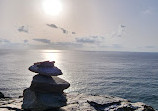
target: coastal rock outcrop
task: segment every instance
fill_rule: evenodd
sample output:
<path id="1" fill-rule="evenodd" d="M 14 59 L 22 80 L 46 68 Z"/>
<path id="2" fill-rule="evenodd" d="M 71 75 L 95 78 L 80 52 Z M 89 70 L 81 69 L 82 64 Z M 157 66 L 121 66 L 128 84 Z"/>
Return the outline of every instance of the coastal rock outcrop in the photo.
<path id="1" fill-rule="evenodd" d="M 68 105 L 62 108 L 66 111 L 156 111 L 150 106 L 148 106 L 143 103 L 140 102 L 134 103 L 129 102 L 127 99 L 123 99 L 118 97 L 109 96 L 105 95 L 93 95 L 77 94 L 69 94 L 71 95 L 67 95 L 68 100 L 67 104 Z"/>
<path id="2" fill-rule="evenodd" d="M 58 77 L 57 76 L 62 74 L 61 70 L 58 68 L 54 66 L 55 61 L 49 62 L 50 61 L 46 61 L 42 62 L 38 62 L 33 65 L 29 67 L 29 70 L 38 74 L 34 76 L 31 84 L 30 88 L 25 89 L 23 92 L 24 99 L 23 100 L 22 108 L 26 110 L 38 111 L 42 111 L 54 108 L 59 108 L 65 106 L 67 101 L 66 96 L 63 91 L 63 90 L 68 88 L 70 85 L 68 82 Z"/>
<path id="3" fill-rule="evenodd" d="M 157 111 L 152 108 L 152 107 L 140 102 L 134 103 L 131 102 L 125 99 L 124 99 L 117 97 L 110 96 L 104 95 L 92 95 L 80 94 L 76 94 L 68 93 L 66 97 L 67 101 L 67 105 L 57 109 L 52 109 L 52 108 L 46 111 Z M 19 99 L 0 100 L 0 111 L 24 111 L 22 108 L 21 110 L 22 98 L 17 98 Z M 33 111 L 38 111 L 36 110 L 35 110 Z"/>
<path id="4" fill-rule="evenodd" d="M 0 93 L 0 98 L 4 98 L 5 97 L 3 93 L 1 91 Z"/>

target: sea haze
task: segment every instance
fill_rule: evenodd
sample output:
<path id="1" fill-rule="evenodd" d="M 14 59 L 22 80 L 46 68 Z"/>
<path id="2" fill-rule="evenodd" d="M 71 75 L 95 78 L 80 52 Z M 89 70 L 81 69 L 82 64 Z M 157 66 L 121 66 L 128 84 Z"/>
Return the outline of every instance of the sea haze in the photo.
<path id="1" fill-rule="evenodd" d="M 128 52 L 119 52 L 83 51 L 77 51 L 55 50 L 0 50 L 0 91 L 4 93 L 7 96 L 16 97 L 21 96 L 24 89 L 30 86 L 32 78 L 35 74 L 35 73 L 29 71 L 28 68 L 30 66 L 35 62 L 43 61 L 48 60 L 52 60 L 56 61 L 55 65 L 62 70 L 63 74 L 61 77 L 68 81 L 71 85 L 69 89 L 66 90 L 66 92 L 74 92 L 92 94 L 96 94 L 117 96 L 128 99 L 134 102 L 140 101 L 152 106 L 156 109 L 158 109 L 158 53 L 150 53 Z"/>

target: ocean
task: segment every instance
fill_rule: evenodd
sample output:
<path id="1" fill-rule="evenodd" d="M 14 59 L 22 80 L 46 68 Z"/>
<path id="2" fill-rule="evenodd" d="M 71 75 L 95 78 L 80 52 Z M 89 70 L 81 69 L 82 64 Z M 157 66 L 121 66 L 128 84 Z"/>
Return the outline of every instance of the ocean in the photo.
<path id="1" fill-rule="evenodd" d="M 22 95 L 24 89 L 30 86 L 33 77 L 35 73 L 29 71 L 28 67 L 32 65 L 36 62 L 44 61 L 48 60 L 57 62 L 54 64 L 63 71 L 63 75 L 59 76 L 59 77 L 63 78 L 71 84 L 70 88 L 65 90 L 68 92 L 74 92 L 90 94 L 104 95 L 104 94 L 108 95 L 121 97 L 129 100 L 133 102 L 143 102 L 147 104 L 152 106 L 153 108 L 158 109 L 158 53 L 136 52 L 119 52 L 97 51 L 78 51 L 56 50 L 4 50 L 0 49 L 0 91 L 4 93 L 6 96 L 15 97 Z"/>

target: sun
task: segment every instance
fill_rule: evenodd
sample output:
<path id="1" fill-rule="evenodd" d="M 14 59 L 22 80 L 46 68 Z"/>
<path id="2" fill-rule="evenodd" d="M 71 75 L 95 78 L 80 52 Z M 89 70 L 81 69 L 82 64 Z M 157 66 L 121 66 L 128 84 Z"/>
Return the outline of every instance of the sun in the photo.
<path id="1" fill-rule="evenodd" d="M 46 14 L 54 16 L 59 15 L 62 10 L 62 5 L 60 1 L 61 0 L 43 0 L 43 4 L 42 2 L 43 9 Z"/>

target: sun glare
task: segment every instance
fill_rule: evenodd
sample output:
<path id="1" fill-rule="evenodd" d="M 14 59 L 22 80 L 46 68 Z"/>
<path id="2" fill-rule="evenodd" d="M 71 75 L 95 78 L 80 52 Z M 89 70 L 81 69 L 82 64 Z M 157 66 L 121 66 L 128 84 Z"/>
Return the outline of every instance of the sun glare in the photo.
<path id="1" fill-rule="evenodd" d="M 55 16 L 59 14 L 62 10 L 62 5 L 60 1 L 61 0 L 44 0 L 42 5 L 43 7 L 43 9 L 46 14 Z"/>
<path id="2" fill-rule="evenodd" d="M 48 61 L 46 60 L 53 61 L 58 61 L 59 64 L 60 60 L 60 53 L 59 52 L 61 51 L 55 50 L 46 50 L 42 51 L 43 62 L 44 61 Z"/>

